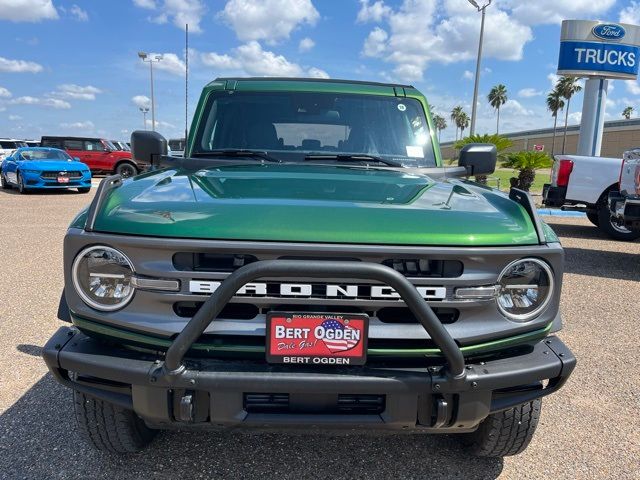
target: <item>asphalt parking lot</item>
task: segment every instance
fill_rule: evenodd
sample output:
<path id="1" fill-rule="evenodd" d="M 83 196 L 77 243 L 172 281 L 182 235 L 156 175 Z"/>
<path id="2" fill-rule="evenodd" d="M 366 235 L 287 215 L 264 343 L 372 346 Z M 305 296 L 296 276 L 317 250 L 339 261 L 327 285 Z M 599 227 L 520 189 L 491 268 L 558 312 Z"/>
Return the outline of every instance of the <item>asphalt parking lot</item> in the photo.
<path id="1" fill-rule="evenodd" d="M 113 478 L 312 478 L 510 478 L 638 478 L 640 470 L 640 352 L 638 348 L 638 324 L 640 308 L 640 241 L 629 244 L 608 240 L 584 218 L 548 218 L 566 248 L 567 260 L 562 299 L 565 327 L 561 336 L 578 358 L 578 368 L 562 391 L 544 400 L 541 421 L 531 446 L 522 455 L 501 460 L 467 457 L 454 437 L 438 436 L 380 437 L 226 433 L 162 433 L 145 453 L 124 458 L 114 457 L 88 449 L 75 432 L 70 392 L 53 381 L 40 357 L 41 347 L 60 324 L 55 316 L 62 283 L 62 241 L 65 229 L 77 211 L 94 195 L 73 193 L 20 195 L 15 192 L 0 191 L 0 420 L 0 478 Z"/>

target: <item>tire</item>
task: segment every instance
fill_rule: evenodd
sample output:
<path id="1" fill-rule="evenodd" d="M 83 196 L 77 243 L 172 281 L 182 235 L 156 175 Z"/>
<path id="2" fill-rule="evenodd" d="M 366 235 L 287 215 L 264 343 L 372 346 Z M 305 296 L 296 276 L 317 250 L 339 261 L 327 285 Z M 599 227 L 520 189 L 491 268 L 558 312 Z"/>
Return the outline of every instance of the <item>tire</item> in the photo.
<path id="1" fill-rule="evenodd" d="M 586 215 L 588 219 L 594 226 L 598 227 L 599 225 L 599 218 L 597 209 L 592 211 L 588 211 L 587 210 Z"/>
<path id="2" fill-rule="evenodd" d="M 153 440 L 157 432 L 147 427 L 143 421 L 134 412 L 84 394 L 74 390 L 74 407 L 76 420 L 81 436 L 98 450 L 114 453 L 132 453 L 139 452 Z"/>
<path id="3" fill-rule="evenodd" d="M 18 172 L 17 174 L 17 178 L 18 190 L 20 194 L 26 194 L 28 193 L 28 189 L 24 186 L 24 181 L 21 174 Z"/>
<path id="4" fill-rule="evenodd" d="M 76 190 L 80 193 L 88 193 L 90 191 L 90 187 L 80 187 Z"/>
<path id="5" fill-rule="evenodd" d="M 4 175 L 0 173 L 0 182 L 1 188 L 6 190 L 11 189 L 11 186 L 7 181 Z"/>
<path id="6" fill-rule="evenodd" d="M 138 171 L 135 165 L 129 162 L 123 162 L 118 164 L 116 168 L 114 173 L 121 175 L 122 179 L 132 177 L 138 174 Z"/>
<path id="7" fill-rule="evenodd" d="M 610 237 L 616 240 L 625 241 L 632 241 L 640 238 L 640 232 L 636 232 L 629 230 L 622 226 L 616 224 L 612 219 L 611 211 L 606 203 L 601 203 L 598 207 L 598 217 L 599 221 L 598 228 Z"/>
<path id="8" fill-rule="evenodd" d="M 491 414 L 483 421 L 475 432 L 464 435 L 464 443 L 474 455 L 484 457 L 500 457 L 516 455 L 524 451 L 529 444 L 536 430 L 541 410 L 542 399 L 535 400 L 497 413 Z"/>

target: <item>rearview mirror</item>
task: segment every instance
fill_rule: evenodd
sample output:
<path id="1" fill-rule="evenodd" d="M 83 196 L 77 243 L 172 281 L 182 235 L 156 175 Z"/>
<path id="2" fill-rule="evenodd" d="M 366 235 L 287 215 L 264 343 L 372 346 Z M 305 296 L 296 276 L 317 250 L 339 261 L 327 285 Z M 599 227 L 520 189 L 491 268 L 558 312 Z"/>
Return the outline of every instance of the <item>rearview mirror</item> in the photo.
<path id="1" fill-rule="evenodd" d="M 131 135 L 131 150 L 133 159 L 137 162 L 143 164 L 152 165 L 159 160 L 161 156 L 168 154 L 168 144 L 166 139 L 159 133 L 151 131 L 134 131 Z"/>
<path id="2" fill-rule="evenodd" d="M 476 143 L 466 145 L 461 149 L 458 164 L 466 169 L 468 176 L 488 175 L 494 173 L 497 161 L 497 150 L 495 145 L 491 144 L 485 144 Z"/>

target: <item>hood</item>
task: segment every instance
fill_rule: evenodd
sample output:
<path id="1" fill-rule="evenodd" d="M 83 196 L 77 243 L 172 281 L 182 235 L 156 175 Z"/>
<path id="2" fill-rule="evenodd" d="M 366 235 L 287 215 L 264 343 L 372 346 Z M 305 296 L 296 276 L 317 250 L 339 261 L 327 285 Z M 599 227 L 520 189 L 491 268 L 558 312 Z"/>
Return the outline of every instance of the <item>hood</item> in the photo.
<path id="1" fill-rule="evenodd" d="M 185 238 L 410 245 L 456 245 L 473 246 L 537 244 L 538 239 L 531 221 L 524 208 L 498 191 L 457 180 L 437 182 L 425 175 L 407 171 L 330 165 L 254 164 L 210 168 L 197 171 L 163 170 L 132 178 L 110 192 L 96 219 L 95 231 L 125 234 Z"/>
<path id="2" fill-rule="evenodd" d="M 26 161 L 24 160 L 19 162 L 20 166 L 26 169 L 45 171 L 79 171 L 88 170 L 88 167 L 84 163 L 76 161 L 54 160 L 39 160 L 35 161 L 31 160 Z"/>

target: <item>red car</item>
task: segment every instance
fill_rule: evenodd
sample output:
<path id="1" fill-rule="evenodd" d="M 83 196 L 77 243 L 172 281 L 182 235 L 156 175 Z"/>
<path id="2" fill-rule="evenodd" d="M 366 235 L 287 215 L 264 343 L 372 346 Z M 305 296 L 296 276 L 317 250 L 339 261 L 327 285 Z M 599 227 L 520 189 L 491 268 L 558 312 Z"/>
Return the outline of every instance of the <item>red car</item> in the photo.
<path id="1" fill-rule="evenodd" d="M 73 157 L 88 165 L 93 173 L 115 173 L 119 174 L 124 178 L 130 177 L 136 175 L 144 169 L 144 166 L 135 161 L 132 157 L 131 152 L 125 151 L 120 151 L 108 140 L 100 138 L 84 137 L 43 136 L 41 140 L 41 146 L 46 147 L 52 147 L 65 150 Z"/>

